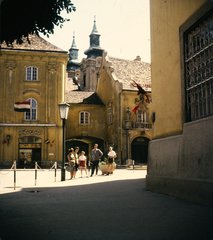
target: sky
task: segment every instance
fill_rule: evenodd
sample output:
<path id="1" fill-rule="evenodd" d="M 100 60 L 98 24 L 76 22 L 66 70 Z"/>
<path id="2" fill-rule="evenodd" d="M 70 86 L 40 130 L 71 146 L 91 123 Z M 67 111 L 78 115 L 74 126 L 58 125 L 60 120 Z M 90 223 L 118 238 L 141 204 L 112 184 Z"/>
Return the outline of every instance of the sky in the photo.
<path id="1" fill-rule="evenodd" d="M 150 23 L 149 4 L 149 0 L 135 0 L 131 1 L 123 0 L 72 0 L 72 3 L 76 6 L 76 11 L 67 15 L 64 11 L 62 16 L 71 20 L 65 23 L 64 24 L 63 28 L 55 27 L 54 34 L 48 38 L 45 36 L 40 36 L 48 41 L 58 47 L 68 52 L 72 44 L 73 36 L 73 32 L 75 32 L 75 38 L 77 47 L 79 50 L 79 59 L 86 58 L 84 51 L 89 48 L 89 36 L 92 31 L 94 23 L 94 16 L 96 16 L 96 23 L 97 29 L 100 35 L 100 45 L 108 54 L 110 56 L 123 59 L 134 60 L 136 56 L 140 56 L 142 61 L 150 63 Z"/>

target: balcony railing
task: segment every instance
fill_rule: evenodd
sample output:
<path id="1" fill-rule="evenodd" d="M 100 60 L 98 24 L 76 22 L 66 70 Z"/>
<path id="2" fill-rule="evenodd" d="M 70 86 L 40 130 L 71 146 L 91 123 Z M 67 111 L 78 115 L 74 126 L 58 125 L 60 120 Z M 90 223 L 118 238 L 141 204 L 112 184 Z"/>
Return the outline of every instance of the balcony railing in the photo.
<path id="1" fill-rule="evenodd" d="M 152 123 L 148 123 L 138 122 L 134 122 L 133 124 L 133 128 L 146 129 L 152 129 Z"/>
<path id="2" fill-rule="evenodd" d="M 148 130 L 152 129 L 152 123 L 148 122 L 145 123 L 141 122 L 133 122 L 129 120 L 125 121 L 125 129 L 139 129 Z"/>

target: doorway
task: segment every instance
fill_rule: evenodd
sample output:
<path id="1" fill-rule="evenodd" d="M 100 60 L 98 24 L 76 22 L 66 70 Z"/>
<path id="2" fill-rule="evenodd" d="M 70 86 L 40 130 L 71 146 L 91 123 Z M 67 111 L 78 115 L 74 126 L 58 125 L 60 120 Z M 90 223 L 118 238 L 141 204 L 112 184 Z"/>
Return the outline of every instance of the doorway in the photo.
<path id="1" fill-rule="evenodd" d="M 142 137 L 138 137 L 133 140 L 131 146 L 131 158 L 133 161 L 134 159 L 136 163 L 147 163 L 148 151 L 148 147 L 149 139 Z"/>

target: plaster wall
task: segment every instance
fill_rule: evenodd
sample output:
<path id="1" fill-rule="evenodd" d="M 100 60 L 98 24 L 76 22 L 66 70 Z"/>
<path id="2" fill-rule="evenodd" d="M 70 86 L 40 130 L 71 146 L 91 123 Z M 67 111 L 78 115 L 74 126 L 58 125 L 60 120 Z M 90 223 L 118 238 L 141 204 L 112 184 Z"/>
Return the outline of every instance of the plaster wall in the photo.
<path id="1" fill-rule="evenodd" d="M 202 203 L 212 205 L 213 203 L 213 176 L 212 153 L 213 131 L 212 127 L 213 121 L 213 117 L 208 117 L 192 122 L 186 123 L 185 114 L 185 85 L 183 79 L 183 55 L 180 42 L 181 41 L 180 29 L 185 23 L 190 21 L 193 24 L 212 8 L 212 2 L 208 0 L 184 0 L 176 1 L 150 0 L 151 22 L 151 48 L 152 68 L 151 72 L 152 78 L 152 97 L 153 101 L 152 110 L 155 114 L 155 121 L 153 124 L 153 140 L 149 142 L 148 167 L 146 182 L 146 189 L 161 193 L 167 194 Z M 187 29 L 191 26 L 190 24 Z"/>
<path id="2" fill-rule="evenodd" d="M 103 105 L 75 104 L 70 104 L 70 108 L 68 118 L 66 122 L 66 139 L 75 138 L 75 137 L 84 136 L 88 136 L 102 139 L 104 140 L 106 136 L 105 129 L 105 106 Z M 90 113 L 90 124 L 88 125 L 81 125 L 79 121 L 79 113 L 82 111 L 86 111 Z"/>
<path id="3" fill-rule="evenodd" d="M 35 136 L 42 139 L 41 152 L 41 162 L 62 161 L 62 149 L 60 148 L 62 137 L 62 122 L 60 117 L 58 104 L 64 101 L 65 79 L 66 64 L 68 59 L 68 54 L 46 52 L 20 51 L 1 50 L 0 63 L 0 158 L 1 164 L 8 163 L 19 159 L 19 145 L 18 138 L 25 136 Z M 32 98 L 36 100 L 37 104 L 37 119 L 32 121 L 25 120 L 25 112 L 14 112 L 14 103 L 26 101 L 28 98 Z M 33 66 L 38 67 L 38 81 L 26 81 L 26 67 Z M 11 136 L 11 144 L 4 143 L 7 134 Z M 28 130 L 28 134 L 21 134 L 20 131 L 22 129 Z M 30 134 L 34 131 L 41 131 L 40 134 Z M 50 144 L 45 144 L 46 139 L 50 139 Z"/>
<path id="4" fill-rule="evenodd" d="M 180 55 L 179 32 L 179 28 L 203 3 L 207 0 L 172 0 L 168 1 L 160 0 L 150 0 L 151 37 L 151 59 L 152 65 L 151 69 L 152 87 L 152 97 L 153 101 L 152 110 L 155 114 L 155 122 L 153 125 L 153 139 L 171 136 L 181 134 L 183 130 L 183 123 L 184 121 L 182 113 L 183 105 L 181 91 L 181 76 Z"/>
<path id="5" fill-rule="evenodd" d="M 213 150 L 212 146 L 213 138 L 213 131 L 212 127 L 213 121 L 213 117 L 208 118 L 184 124 L 183 129 L 183 134 L 172 137 L 154 140 L 149 142 L 148 168 L 146 182 L 146 189 L 161 193 L 172 195 L 207 204 L 212 205 L 213 201 L 213 167 L 212 162 Z"/>

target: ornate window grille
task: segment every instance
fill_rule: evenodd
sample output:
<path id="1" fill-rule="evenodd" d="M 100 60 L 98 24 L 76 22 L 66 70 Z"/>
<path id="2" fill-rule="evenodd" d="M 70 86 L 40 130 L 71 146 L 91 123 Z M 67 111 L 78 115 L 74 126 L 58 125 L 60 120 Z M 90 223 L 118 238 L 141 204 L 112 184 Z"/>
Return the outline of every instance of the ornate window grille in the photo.
<path id="1" fill-rule="evenodd" d="M 185 52 L 185 79 L 186 93 L 187 115 L 187 121 L 192 121 L 213 115 L 213 10 L 203 17 L 185 32 L 184 38 Z"/>

